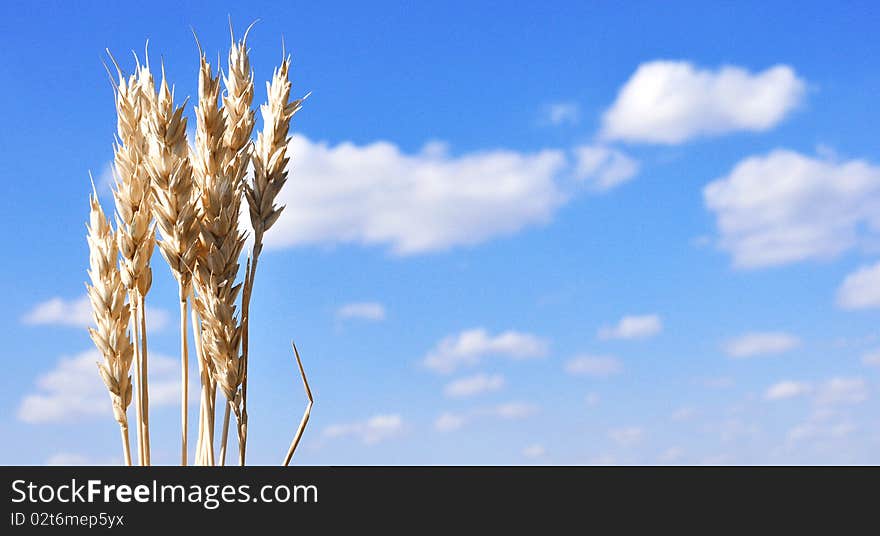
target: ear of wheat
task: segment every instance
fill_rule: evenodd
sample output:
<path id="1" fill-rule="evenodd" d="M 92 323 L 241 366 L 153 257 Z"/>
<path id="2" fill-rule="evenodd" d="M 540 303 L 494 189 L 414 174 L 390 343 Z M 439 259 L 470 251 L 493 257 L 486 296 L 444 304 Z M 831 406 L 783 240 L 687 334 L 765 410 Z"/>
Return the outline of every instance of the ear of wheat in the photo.
<path id="1" fill-rule="evenodd" d="M 246 271 L 242 301 L 242 322 L 243 326 L 242 343 L 243 378 L 242 383 L 242 414 L 245 429 L 239 433 L 243 436 L 240 463 L 244 465 L 247 436 L 247 373 L 249 350 L 249 336 L 250 304 L 257 265 L 263 246 L 263 238 L 266 232 L 279 218 L 284 207 L 275 206 L 275 200 L 287 179 L 289 128 L 292 117 L 301 108 L 302 98 L 290 102 L 291 84 L 288 77 L 290 56 L 283 58 L 281 65 L 275 69 L 271 83 L 267 83 L 267 102 L 260 107 L 264 128 L 258 135 L 252 158 L 254 172 L 252 184 L 246 184 L 243 190 L 248 204 L 250 220 L 254 233 L 254 238 L 249 265 Z"/>
<path id="2" fill-rule="evenodd" d="M 134 349 L 128 331 L 130 311 L 125 302 L 127 291 L 122 282 L 117 262 L 118 251 L 115 234 L 98 201 L 97 194 L 93 193 L 90 199 L 90 218 L 87 238 L 90 252 L 88 274 L 93 284 L 87 286 L 96 328 L 89 328 L 90 336 L 104 358 L 104 363 L 98 363 L 98 370 L 110 394 L 114 416 L 120 427 L 125 463 L 131 466 L 131 455 L 128 426 L 127 409 L 132 399 L 131 368 Z"/>
<path id="3" fill-rule="evenodd" d="M 188 307 L 192 276 L 195 266 L 197 230 L 191 166 L 187 153 L 186 119 L 183 115 L 185 103 L 176 109 L 173 102 L 173 92 L 169 89 L 163 68 L 161 85 L 157 96 L 147 115 L 149 149 L 147 163 L 147 170 L 152 181 L 153 211 L 161 236 L 159 243 L 160 251 L 178 282 L 179 294 L 181 345 L 181 433 L 182 437 L 181 454 L 182 465 L 187 465 L 188 439 L 188 343 L 187 339 Z"/>
<path id="4" fill-rule="evenodd" d="M 138 413 L 138 458 L 142 465 L 150 465 L 147 338 L 145 330 L 144 299 L 152 283 L 150 261 L 155 243 L 155 236 L 152 223 L 150 183 L 145 164 L 147 150 L 143 127 L 144 109 L 151 104 L 152 79 L 147 66 L 139 66 L 136 74 L 125 78 L 117 65 L 119 79 L 116 87 L 117 133 L 114 160 L 116 177 L 114 194 L 117 214 L 117 238 L 121 259 L 120 264 L 122 281 L 129 293 L 129 300 L 135 336 L 135 355 L 137 398 L 136 409 Z"/>
<path id="5" fill-rule="evenodd" d="M 258 137 L 256 153 L 251 138 L 254 126 L 254 79 L 247 46 L 248 28 L 240 42 L 233 37 L 228 57 L 228 71 L 222 78 L 226 91 L 221 97 L 219 74 L 215 74 L 199 44 L 199 84 L 195 141 L 191 148 L 186 139 L 185 103 L 177 107 L 163 67 L 161 83 L 157 91 L 148 62 L 126 77 L 111 55 L 117 74 L 114 84 L 117 119 L 117 139 L 114 145 L 114 198 L 116 207 L 115 232 L 93 194 L 88 237 L 90 249 L 89 294 L 96 326 L 89 331 L 104 359 L 98 369 L 108 389 L 122 437 L 126 463 L 131 464 L 127 409 L 134 397 L 137 425 L 138 464 L 150 465 L 148 363 L 145 300 L 152 283 L 151 256 L 156 242 L 179 286 L 181 367 L 181 464 L 188 464 L 188 313 L 192 322 L 192 334 L 200 378 L 198 433 L 194 462 L 200 465 L 215 465 L 215 422 L 217 389 L 225 399 L 219 463 L 224 465 L 230 416 L 236 417 L 240 465 L 245 463 L 247 432 L 247 332 L 250 297 L 264 235 L 282 213 L 274 201 L 287 178 L 289 122 L 303 101 L 290 101 L 289 57 L 284 58 L 268 85 L 268 101 L 261 109 L 265 125 Z M 242 198 L 246 197 L 255 241 L 245 266 L 243 282 L 237 282 L 245 234 L 239 227 Z M 308 420 L 312 398 L 298 352 L 293 348 L 309 402 L 284 462 L 288 464 Z M 255 172 L 253 183 L 245 185 L 245 176 L 252 159 Z M 129 372 L 134 364 L 134 390 Z"/>

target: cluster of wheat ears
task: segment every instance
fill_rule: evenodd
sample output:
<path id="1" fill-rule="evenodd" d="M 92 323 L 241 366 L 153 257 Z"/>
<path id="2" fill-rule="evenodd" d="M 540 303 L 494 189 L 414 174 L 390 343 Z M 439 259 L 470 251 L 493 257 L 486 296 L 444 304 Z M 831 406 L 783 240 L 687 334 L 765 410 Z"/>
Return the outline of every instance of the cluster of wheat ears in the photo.
<path id="1" fill-rule="evenodd" d="M 162 66 L 162 82 L 156 87 L 147 57 L 142 65 L 135 54 L 135 72 L 127 76 L 107 50 L 116 72 L 111 74 L 118 120 L 114 156 L 115 225 L 106 217 L 93 186 L 87 237 L 89 248 L 88 292 L 96 326 L 88 331 L 104 359 L 97 366 L 110 395 L 115 419 L 120 427 L 125 464 L 132 465 L 128 415 L 128 408 L 134 400 L 138 465 L 150 465 L 148 354 L 145 300 L 152 284 L 151 256 L 157 244 L 179 286 L 181 393 L 181 464 L 188 465 L 189 322 L 199 370 L 201 390 L 195 465 L 225 465 L 231 412 L 236 421 L 240 466 L 245 464 L 248 431 L 247 394 L 249 307 L 264 236 L 284 209 L 274 203 L 287 178 L 290 118 L 300 109 L 303 99 L 290 100 L 290 57 L 282 53 L 282 60 L 267 85 L 267 102 L 260 107 L 264 126 L 253 142 L 251 138 L 255 123 L 254 75 L 250 65 L 246 31 L 241 41 L 233 36 L 221 93 L 221 75 L 215 73 L 196 37 L 200 59 L 195 143 L 187 141 L 186 100 L 177 107 Z M 312 398 L 295 344 L 294 353 L 309 401 L 283 463 L 289 464 L 309 417 Z M 237 281 L 247 233 L 239 223 L 244 197 L 253 233 L 242 281 Z M 218 388 L 224 401 L 219 453 L 215 453 L 215 422 Z"/>

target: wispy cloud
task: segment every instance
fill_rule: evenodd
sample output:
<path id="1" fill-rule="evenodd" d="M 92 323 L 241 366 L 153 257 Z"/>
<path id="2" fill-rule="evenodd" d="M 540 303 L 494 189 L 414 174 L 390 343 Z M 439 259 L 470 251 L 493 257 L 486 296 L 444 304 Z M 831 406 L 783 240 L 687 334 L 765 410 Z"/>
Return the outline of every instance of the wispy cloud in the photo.
<path id="1" fill-rule="evenodd" d="M 620 90 L 614 103 L 603 115 L 601 135 L 604 139 L 648 143 L 677 144 L 698 137 L 738 131 L 766 131 L 781 122 L 802 100 L 806 86 L 791 67 L 779 65 L 755 74 L 739 67 L 729 66 L 715 70 L 700 68 L 686 61 L 652 61 L 641 65 Z"/>
<path id="2" fill-rule="evenodd" d="M 483 328 L 477 328 L 464 331 L 456 335 L 449 336 L 440 341 L 424 358 L 423 362 L 426 367 L 438 373 L 450 373 L 462 367 L 475 365 L 487 356 L 499 356 L 517 360 L 542 357 L 548 354 L 548 343 L 543 339 L 531 334 L 514 331 L 506 331 L 493 336 Z"/>
<path id="3" fill-rule="evenodd" d="M 610 356 L 586 355 L 579 355 L 567 361 L 564 367 L 566 372 L 571 375 L 582 376 L 605 377 L 617 374 L 622 371 L 622 364 L 617 358 Z"/>
<path id="4" fill-rule="evenodd" d="M 628 447 L 633 446 L 641 442 L 644 438 L 644 430 L 639 427 L 631 427 L 633 426 L 613 429 L 608 432 L 608 436 L 619 445 L 623 447 Z"/>
<path id="5" fill-rule="evenodd" d="M 618 321 L 617 324 L 610 326 L 605 326 L 599 329 L 598 336 L 601 339 L 633 339 L 648 338 L 659 334 L 663 328 L 662 322 L 659 316 L 655 314 L 639 315 L 625 316 Z"/>
<path id="6" fill-rule="evenodd" d="M 358 319 L 372 321 L 381 321 L 385 319 L 386 315 L 385 307 L 381 303 L 375 302 L 358 302 L 346 304 L 338 308 L 335 316 L 339 319 Z"/>
<path id="7" fill-rule="evenodd" d="M 793 349 L 800 345 L 800 341 L 796 336 L 782 332 L 752 332 L 737 337 L 726 342 L 723 347 L 728 356 L 736 358 L 745 358 L 763 355 L 768 355 L 784 353 Z"/>
<path id="8" fill-rule="evenodd" d="M 463 398 L 500 390 L 504 386 L 505 382 L 504 377 L 499 374 L 490 375 L 486 374 L 479 374 L 455 380 L 447 384 L 444 389 L 444 393 L 447 397 L 454 398 Z"/>
<path id="9" fill-rule="evenodd" d="M 538 459 L 544 457 L 546 454 L 546 450 L 544 446 L 540 444 L 533 444 L 524 448 L 522 452 L 523 456 L 529 459 Z"/>
<path id="10" fill-rule="evenodd" d="M 379 414 L 361 421 L 327 426 L 323 431 L 323 436 L 328 439 L 343 438 L 354 438 L 367 445 L 373 445 L 399 435 L 404 426 L 403 418 L 398 414 Z"/>
<path id="11" fill-rule="evenodd" d="M 812 387 L 809 383 L 789 380 L 785 380 L 774 384 L 767 389 L 764 396 L 768 400 L 779 400 L 797 397 L 811 392 Z"/>
<path id="12" fill-rule="evenodd" d="M 513 401 L 492 406 L 473 409 L 469 411 L 456 413 L 450 412 L 444 412 L 434 422 L 435 430 L 442 432 L 450 432 L 456 430 L 473 421 L 481 419 L 522 420 L 537 414 L 539 410 L 538 406 L 527 402 Z"/>
<path id="13" fill-rule="evenodd" d="M 868 397 L 868 385 L 864 378 L 858 377 L 836 377 L 830 379 L 819 386 L 816 397 L 817 404 L 825 406 L 856 404 L 864 402 Z"/>
<path id="14" fill-rule="evenodd" d="M 639 172 L 639 162 L 619 150 L 600 145 L 583 145 L 573 149 L 575 160 L 574 176 L 580 181 L 586 184 L 593 190 L 599 192 L 604 192 L 612 189 L 631 180 Z"/>
<path id="15" fill-rule="evenodd" d="M 562 101 L 548 104 L 543 107 L 540 114 L 539 123 L 543 125 L 557 126 L 564 125 L 573 125 L 579 123 L 581 114 L 580 107 L 576 102 L 570 101 Z"/>

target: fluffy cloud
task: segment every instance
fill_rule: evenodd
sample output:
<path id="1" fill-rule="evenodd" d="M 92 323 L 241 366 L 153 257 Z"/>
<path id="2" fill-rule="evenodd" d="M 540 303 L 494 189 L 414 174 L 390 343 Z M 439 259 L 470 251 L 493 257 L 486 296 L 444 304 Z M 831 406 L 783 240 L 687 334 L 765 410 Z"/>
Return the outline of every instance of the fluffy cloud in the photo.
<path id="1" fill-rule="evenodd" d="M 699 136 L 715 135 L 737 131 L 765 131 L 776 125 L 800 103 L 805 91 L 805 82 L 799 78 L 791 67 L 779 65 L 757 73 L 752 73 L 742 68 L 729 66 L 715 70 L 701 69 L 686 61 L 652 61 L 641 65 L 620 90 L 614 103 L 604 114 L 601 135 L 605 139 L 652 143 L 677 144 Z"/>
<path id="2" fill-rule="evenodd" d="M 566 124 L 574 125 L 578 123 L 580 119 L 580 106 L 574 102 L 556 102 L 544 106 L 541 112 L 540 123 L 544 125 L 558 126 Z"/>
<path id="3" fill-rule="evenodd" d="M 67 422 L 74 419 L 98 416 L 112 417 L 111 402 L 105 386 L 98 373 L 96 363 L 103 359 L 96 350 L 90 350 L 71 357 L 62 357 L 53 369 L 42 375 L 36 381 L 36 392 L 29 393 L 21 401 L 17 415 L 20 420 L 31 423 Z M 150 400 L 151 406 L 171 405 L 179 402 L 179 368 L 176 360 L 156 353 L 151 353 L 149 357 L 150 377 Z"/>
<path id="4" fill-rule="evenodd" d="M 451 156 L 445 144 L 438 142 L 429 143 L 419 152 L 406 154 L 394 143 L 378 141 L 363 146 L 345 142 L 333 146 L 295 134 L 289 144 L 293 178 L 279 194 L 279 203 L 286 206 L 274 228 L 265 237 L 266 248 L 281 248 L 312 244 L 331 245 L 346 243 L 386 247 L 399 256 L 448 250 L 453 247 L 475 245 L 497 237 L 511 235 L 528 226 L 543 224 L 584 185 L 595 191 L 607 190 L 630 179 L 638 169 L 637 163 L 622 152 L 599 146 L 583 146 L 570 150 L 545 150 L 532 154 L 500 149 Z"/>
<path id="5" fill-rule="evenodd" d="M 748 333 L 728 341 L 724 345 L 724 350 L 730 357 L 739 358 L 744 358 L 762 355 L 766 355 L 783 353 L 796 347 L 800 344 L 800 340 L 796 337 L 787 333 L 781 332 L 755 332 L 753 333 Z"/>
<path id="6" fill-rule="evenodd" d="M 743 268 L 756 268 L 812 259 L 829 259 L 863 242 L 866 236 L 876 236 L 880 228 L 880 168 L 859 160 L 840 162 L 825 158 L 814 158 L 786 150 L 776 150 L 766 155 L 750 157 L 737 164 L 729 174 L 708 184 L 703 191 L 705 206 L 715 214 L 719 237 L 719 246 L 733 256 L 734 265 Z"/>
<path id="7" fill-rule="evenodd" d="M 374 302 L 359 302 L 346 304 L 337 309 L 336 313 L 336 317 L 340 319 L 359 319 L 373 321 L 381 321 L 385 319 L 386 313 L 384 306 L 380 303 Z"/>
<path id="8" fill-rule="evenodd" d="M 564 368 L 567 373 L 573 375 L 599 377 L 607 377 L 619 373 L 622 369 L 622 365 L 618 359 L 608 356 L 580 355 L 567 361 Z"/>
<path id="9" fill-rule="evenodd" d="M 880 262 L 872 265 L 862 267 L 847 276 L 837 291 L 837 303 L 839 307 L 850 310 L 880 307 Z"/>
<path id="10" fill-rule="evenodd" d="M 769 400 L 778 400 L 791 398 L 803 395 L 811 391 L 811 387 L 809 383 L 786 380 L 777 383 L 769 387 L 765 393 L 765 398 Z"/>
<path id="11" fill-rule="evenodd" d="M 313 142 L 302 136 L 294 136 L 290 144 L 295 180 L 290 181 L 281 192 L 279 200 L 286 208 L 272 231 L 266 235 L 266 247 L 276 248 L 307 244 L 352 243 L 389 246 L 394 253 L 402 255 L 444 250 L 454 246 L 477 244 L 498 236 L 511 234 L 529 225 L 545 223 L 567 198 L 557 180 L 568 164 L 565 152 L 552 150 L 529 154 L 498 150 L 451 156 L 442 144 L 431 144 L 418 154 L 405 154 L 395 144 L 379 141 L 361 147 L 348 142 L 333 146 Z"/>
<path id="12" fill-rule="evenodd" d="M 59 297 L 55 297 L 36 305 L 22 317 L 22 322 L 29 325 L 58 325 L 76 327 L 85 327 L 94 325 L 91 308 L 88 297 L 84 296 L 75 300 L 66 300 Z M 168 314 L 164 310 L 147 307 L 146 313 L 147 327 L 148 331 L 153 332 L 163 329 L 168 324 Z"/>
<path id="13" fill-rule="evenodd" d="M 637 161 L 620 151 L 600 145 L 585 145 L 573 149 L 575 161 L 575 178 L 588 185 L 590 189 L 600 192 L 605 192 L 630 180 L 639 172 L 639 165 Z"/>
<path id="14" fill-rule="evenodd" d="M 644 431 L 638 427 L 625 427 L 623 428 L 613 429 L 608 432 L 609 437 L 619 445 L 623 447 L 633 446 L 641 442 L 644 437 Z"/>
<path id="15" fill-rule="evenodd" d="M 548 353 L 548 342 L 534 335 L 512 331 L 507 331 L 493 336 L 484 329 L 479 328 L 464 331 L 456 335 L 448 336 L 438 343 L 426 356 L 423 361 L 424 365 L 435 372 L 444 373 L 450 373 L 463 366 L 471 366 L 480 362 L 483 358 L 491 355 L 500 356 L 516 359 L 524 359 L 542 357 Z"/>
<path id="16" fill-rule="evenodd" d="M 445 386 L 444 392 L 447 397 L 454 398 L 461 398 L 468 397 L 499 390 L 504 386 L 505 381 L 502 375 L 498 374 L 493 375 L 481 374 L 475 375 L 459 379 L 451 382 Z"/>
<path id="17" fill-rule="evenodd" d="M 631 339 L 646 338 L 659 334 L 662 330 L 662 321 L 658 315 L 652 314 L 651 315 L 631 316 L 625 316 L 619 320 L 617 324 L 613 326 L 605 326 L 599 329 L 598 336 L 601 339 Z"/>
<path id="18" fill-rule="evenodd" d="M 327 439 L 353 437 L 367 445 L 375 444 L 398 435 L 403 430 L 403 420 L 399 414 L 379 414 L 362 421 L 328 426 L 323 430 L 323 434 Z"/>

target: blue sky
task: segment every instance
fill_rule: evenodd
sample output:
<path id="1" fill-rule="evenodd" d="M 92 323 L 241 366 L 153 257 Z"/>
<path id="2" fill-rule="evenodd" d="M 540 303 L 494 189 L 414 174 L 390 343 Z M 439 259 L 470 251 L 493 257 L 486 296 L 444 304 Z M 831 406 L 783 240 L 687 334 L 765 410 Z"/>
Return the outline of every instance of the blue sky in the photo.
<path id="1" fill-rule="evenodd" d="M 227 14 L 239 29 L 260 18 L 249 39 L 259 101 L 265 100 L 265 83 L 281 56 L 281 35 L 293 57 L 294 94 L 313 93 L 294 121 L 293 170 L 283 198 L 288 206 L 262 256 L 252 309 L 249 460 L 273 465 L 281 460 L 305 403 L 288 341 L 297 340 L 317 400 L 297 462 L 307 464 L 877 463 L 879 437 L 880 161 L 874 132 L 880 113 L 874 102 L 880 81 L 877 7 L 868 3 L 699 3 L 552 3 L 509 9 L 497 3 L 250 3 L 246 6 L 159 1 L 151 10 L 95 2 L 84 5 L 5 3 L 0 18 L 0 95 L 5 103 L 3 209 L 5 251 L 2 330 L 6 351 L 0 396 L 0 432 L 17 440 L 0 445 L 2 463 L 118 463 L 118 432 L 92 361 L 83 307 L 90 169 L 99 180 L 109 174 L 115 118 L 111 91 L 100 59 L 106 46 L 131 69 L 130 49 L 141 51 L 148 37 L 152 59 L 161 56 L 179 97 L 196 94 L 197 51 L 188 27 L 193 25 L 211 58 L 228 48 Z M 177 462 L 176 285 L 160 255 L 153 258 L 154 287 L 148 297 L 153 384 L 167 387 L 168 396 L 152 396 L 153 458 L 160 463 Z M 106 184 L 100 198 L 111 207 Z"/>

